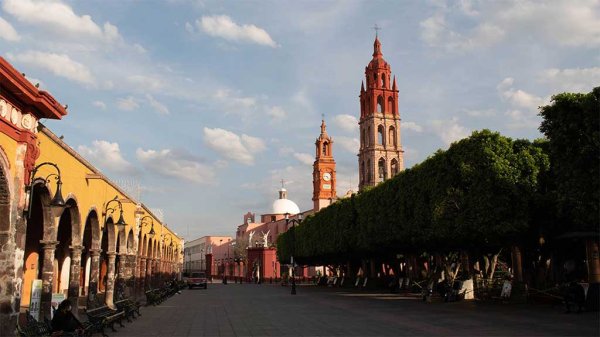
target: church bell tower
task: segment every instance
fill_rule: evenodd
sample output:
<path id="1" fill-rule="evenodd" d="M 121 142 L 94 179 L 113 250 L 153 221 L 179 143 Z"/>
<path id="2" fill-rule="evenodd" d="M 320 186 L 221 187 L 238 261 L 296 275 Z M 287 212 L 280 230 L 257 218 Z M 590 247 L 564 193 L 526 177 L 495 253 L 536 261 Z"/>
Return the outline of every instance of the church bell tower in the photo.
<path id="1" fill-rule="evenodd" d="M 366 90 L 363 81 L 360 91 L 360 117 L 359 121 L 360 135 L 360 148 L 358 157 L 359 165 L 359 190 L 376 184 L 392 177 L 404 169 L 403 156 L 400 133 L 400 117 L 398 107 L 398 91 L 395 76 L 392 81 L 390 65 L 384 60 L 381 50 L 381 44 L 376 35 L 374 46 L 373 58 L 365 69 L 366 83 Z"/>
<path id="2" fill-rule="evenodd" d="M 315 144 L 316 148 L 316 158 L 313 167 L 313 194 L 314 210 L 317 211 L 328 206 L 336 200 L 336 164 L 332 154 L 332 147 L 333 141 L 331 137 L 327 134 L 325 121 L 322 120 L 320 136 L 316 140 Z"/>

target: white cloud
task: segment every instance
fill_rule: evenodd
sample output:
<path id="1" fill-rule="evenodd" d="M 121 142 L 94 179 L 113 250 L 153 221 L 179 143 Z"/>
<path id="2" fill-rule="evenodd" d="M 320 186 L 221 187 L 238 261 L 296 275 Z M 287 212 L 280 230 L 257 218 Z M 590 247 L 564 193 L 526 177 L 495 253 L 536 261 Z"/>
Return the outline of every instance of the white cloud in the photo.
<path id="1" fill-rule="evenodd" d="M 469 131 L 466 127 L 462 126 L 458 123 L 458 119 L 456 117 L 449 120 L 434 120 L 431 122 L 432 128 L 438 137 L 443 141 L 445 145 L 449 145 L 453 142 L 469 136 Z"/>
<path id="2" fill-rule="evenodd" d="M 106 110 L 106 104 L 102 101 L 100 101 L 96 100 L 98 101 L 93 101 L 92 104 L 97 107 L 104 110 L 105 108 Z"/>
<path id="3" fill-rule="evenodd" d="M 509 77 L 501 81 L 497 86 L 498 91 L 502 98 L 507 101 L 513 106 L 521 108 L 525 108 L 531 111 L 537 112 L 538 108 L 546 103 L 546 99 L 534 95 L 519 89 L 515 89 L 513 86 L 514 82 L 514 79 Z"/>
<path id="4" fill-rule="evenodd" d="M 141 54 L 145 54 L 147 51 L 143 46 L 137 43 L 134 43 L 133 46 L 132 46 L 135 51 Z"/>
<path id="5" fill-rule="evenodd" d="M 7 57 L 12 61 L 20 62 L 29 66 L 35 67 L 49 71 L 55 75 L 85 84 L 93 85 L 95 83 L 95 79 L 89 69 L 84 65 L 73 60 L 67 54 L 59 54 L 35 51 L 29 51 L 19 54 L 14 54 L 8 53 Z"/>
<path id="6" fill-rule="evenodd" d="M 442 2 L 434 14 L 421 22 L 421 39 L 430 46 L 442 48 L 449 51 L 464 51 L 487 47 L 509 38 L 512 40 L 525 38 L 529 41 L 543 41 L 550 44 L 564 46 L 594 47 L 600 45 L 600 2 L 596 0 L 564 0 L 542 1 L 515 0 L 507 1 L 480 1 L 472 2 L 463 0 L 457 4 Z M 453 24 L 466 21 L 475 21 L 472 25 Z"/>
<path id="7" fill-rule="evenodd" d="M 556 93 L 561 91 L 572 92 L 588 92 L 596 86 L 600 85 L 600 67 L 593 67 L 591 68 L 582 68 L 560 69 L 554 68 L 545 70 L 540 77 L 540 81 L 549 85 L 552 86 L 552 91 Z"/>
<path id="8" fill-rule="evenodd" d="M 103 39 L 107 41 L 114 41 L 121 40 L 117 27 L 107 22 L 102 27 L 93 21 L 90 15 L 77 15 L 70 6 L 60 1 L 51 1 L 45 0 L 41 1 L 25 0 L 4 0 L 3 5 L 4 11 L 14 16 L 18 21 L 39 27 L 46 30 L 52 30 L 64 34 Z"/>
<path id="9" fill-rule="evenodd" d="M 267 115 L 271 117 L 274 121 L 279 121 L 286 117 L 287 113 L 282 107 L 278 106 L 275 106 L 267 108 Z"/>
<path id="10" fill-rule="evenodd" d="M 145 75 L 141 75 L 132 75 L 128 76 L 126 80 L 129 84 L 140 92 L 145 92 L 149 91 L 154 92 L 162 88 L 162 84 L 161 80 L 156 77 Z"/>
<path id="11" fill-rule="evenodd" d="M 152 96 L 150 94 L 146 94 L 146 98 L 148 102 L 159 114 L 166 115 L 170 114 L 169 110 L 165 105 L 158 101 Z"/>
<path id="12" fill-rule="evenodd" d="M 185 30 L 189 33 L 194 33 L 194 28 L 192 24 L 188 22 L 186 22 L 185 25 Z"/>
<path id="13" fill-rule="evenodd" d="M 199 20 L 195 21 L 198 28 L 202 30 L 209 35 L 226 39 L 231 41 L 253 43 L 273 47 L 277 47 L 277 45 L 265 30 L 254 25 L 239 25 L 233 21 L 229 16 L 223 15 L 216 15 L 214 16 L 204 16 Z"/>
<path id="14" fill-rule="evenodd" d="M 214 179 L 215 175 L 214 170 L 210 165 L 206 165 L 187 153 L 178 152 L 170 149 L 156 150 L 144 150 L 139 147 L 136 151 L 136 157 L 144 166 L 148 170 L 164 176 L 171 177 L 196 183 L 207 184 L 214 184 Z"/>
<path id="15" fill-rule="evenodd" d="M 436 13 L 436 14 L 421 22 L 421 37 L 430 47 L 440 47 L 450 51 L 467 51 L 492 45 L 498 42 L 504 37 L 505 33 L 500 27 L 489 23 L 483 23 L 472 30 L 465 35 L 451 29 L 446 22 L 446 16 L 442 13 Z"/>
<path id="16" fill-rule="evenodd" d="M 226 113 L 243 114 L 249 110 L 256 108 L 257 104 L 257 99 L 253 97 L 247 97 L 239 95 L 240 94 L 231 90 L 222 88 L 215 91 L 212 97 L 226 109 Z"/>
<path id="17" fill-rule="evenodd" d="M 346 131 L 351 132 L 355 132 L 357 131 L 359 126 L 357 118 L 355 116 L 346 114 L 339 114 L 341 115 L 336 115 L 334 118 L 334 123 L 340 128 Z"/>
<path id="18" fill-rule="evenodd" d="M 401 128 L 406 130 L 410 130 L 419 133 L 423 131 L 423 130 L 422 126 L 414 122 L 402 122 L 401 124 Z"/>
<path id="19" fill-rule="evenodd" d="M 122 110 L 127 111 L 131 111 L 139 108 L 139 104 L 137 100 L 133 97 L 131 96 L 126 97 L 128 98 L 122 98 L 118 99 L 117 103 L 117 107 Z"/>
<path id="20" fill-rule="evenodd" d="M 464 110 L 464 111 L 468 116 L 473 117 L 491 117 L 496 115 L 496 112 L 492 109 L 485 109 L 483 110 Z"/>
<path id="21" fill-rule="evenodd" d="M 1 17 L 0 18 L 0 38 L 4 39 L 5 40 L 13 42 L 18 41 L 22 38 L 21 37 L 10 23 Z"/>
<path id="22" fill-rule="evenodd" d="M 345 137 L 341 136 L 340 137 L 336 137 L 334 145 L 337 144 L 344 150 L 351 153 L 356 154 L 358 153 L 360 146 L 360 142 L 358 138 Z"/>
<path id="23" fill-rule="evenodd" d="M 99 167 L 107 170 L 119 173 L 130 174 L 137 172 L 136 168 L 130 163 L 124 159 L 121 153 L 120 148 L 118 143 L 113 143 L 102 140 L 94 140 L 91 147 L 89 147 L 82 145 L 78 146 L 78 152 L 93 163 Z"/>
<path id="24" fill-rule="evenodd" d="M 308 166 L 312 166 L 314 162 L 314 157 L 309 154 L 305 153 L 294 153 L 293 156 L 299 161 L 303 164 Z"/>
<path id="25" fill-rule="evenodd" d="M 537 115 L 539 107 L 548 103 L 551 97 L 543 98 L 519 89 L 514 88 L 514 79 L 509 77 L 502 80 L 497 86 L 498 93 L 504 101 L 505 101 L 510 105 L 510 109 L 505 112 L 505 114 L 508 118 L 507 123 L 507 128 L 513 129 L 534 128 L 539 127 L 540 119 Z"/>
<path id="26" fill-rule="evenodd" d="M 204 140 L 207 145 L 215 151 L 227 158 L 234 160 L 245 165 L 253 165 L 255 160 L 254 155 L 267 149 L 264 143 L 261 139 L 243 134 L 240 136 L 230 131 L 219 128 L 209 128 L 205 127 L 203 130 L 204 134 Z"/>

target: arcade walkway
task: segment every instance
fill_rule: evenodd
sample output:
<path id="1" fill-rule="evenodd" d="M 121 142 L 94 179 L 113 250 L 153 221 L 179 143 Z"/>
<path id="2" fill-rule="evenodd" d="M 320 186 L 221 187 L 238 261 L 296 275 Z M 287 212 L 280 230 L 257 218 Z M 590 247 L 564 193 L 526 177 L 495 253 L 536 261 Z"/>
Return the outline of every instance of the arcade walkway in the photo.
<path id="1" fill-rule="evenodd" d="M 599 321 L 597 313 L 563 314 L 559 309 L 546 306 L 532 306 L 466 303 L 426 303 L 397 295 L 385 294 L 376 295 L 364 293 L 356 294 L 315 287 L 299 287 L 297 296 L 290 295 L 290 288 L 272 285 L 236 284 L 224 285 L 215 282 L 206 289 L 183 290 L 181 295 L 176 295 L 157 307 L 142 307 L 142 316 L 109 336 L 316 336 L 382 336 L 447 335 L 460 336 L 483 335 L 561 336 L 576 335 L 599 335 Z"/>

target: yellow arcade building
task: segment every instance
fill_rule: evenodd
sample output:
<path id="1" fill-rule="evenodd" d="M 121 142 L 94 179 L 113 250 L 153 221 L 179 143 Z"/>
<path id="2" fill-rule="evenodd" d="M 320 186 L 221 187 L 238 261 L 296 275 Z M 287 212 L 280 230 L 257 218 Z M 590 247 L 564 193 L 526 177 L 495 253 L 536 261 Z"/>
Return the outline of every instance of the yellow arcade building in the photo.
<path id="1" fill-rule="evenodd" d="M 20 314 L 29 309 L 40 318 L 49 317 L 53 294 L 72 299 L 72 303 L 90 307 L 106 304 L 112 306 L 115 298 L 143 296 L 143 290 L 160 286 L 167 278 L 179 278 L 183 260 L 182 250 L 183 240 L 164 224 L 144 205 L 134 199 L 39 122 L 42 119 L 62 119 L 68 111 L 48 93 L 38 89 L 4 59 L 0 57 L 0 336 L 13 335 Z"/>

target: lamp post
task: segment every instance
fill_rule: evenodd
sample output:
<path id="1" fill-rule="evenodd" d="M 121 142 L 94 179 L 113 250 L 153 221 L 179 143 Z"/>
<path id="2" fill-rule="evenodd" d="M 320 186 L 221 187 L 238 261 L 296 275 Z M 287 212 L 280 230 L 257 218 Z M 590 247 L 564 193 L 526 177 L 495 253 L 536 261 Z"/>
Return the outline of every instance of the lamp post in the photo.
<path id="1" fill-rule="evenodd" d="M 60 170 L 57 164 L 49 162 L 45 162 L 36 166 L 32 171 L 30 176 L 29 185 L 25 185 L 25 189 L 28 194 L 28 204 L 25 210 L 28 219 L 31 218 L 33 198 L 33 188 L 35 177 L 39 170 L 44 166 L 50 166 L 55 167 L 56 173 L 52 173 L 47 176 L 43 178 L 44 184 L 50 183 L 50 177 L 55 177 L 56 181 L 56 189 L 55 194 L 50 203 L 51 208 L 54 216 L 59 216 L 62 212 L 62 210 L 67 206 L 62 196 L 61 187 L 62 183 L 62 179 Z"/>
<path id="2" fill-rule="evenodd" d="M 295 263 L 294 259 L 295 249 L 295 226 L 296 224 L 300 225 L 302 221 L 302 217 L 303 217 L 302 213 L 298 213 L 297 218 L 298 219 L 290 219 L 290 214 L 285 212 L 286 228 L 287 228 L 290 222 L 291 224 L 292 222 L 292 252 L 291 256 L 292 272 L 292 285 L 291 294 L 296 295 L 295 271 Z"/>
<path id="3" fill-rule="evenodd" d="M 234 274 L 235 263 L 230 263 L 235 261 L 230 261 L 232 260 L 229 255 L 229 246 L 228 248 L 228 259 L 230 262 L 229 272 L 230 276 L 235 276 Z M 231 241 L 230 246 L 235 247 L 236 245 L 236 243 Z M 234 250 L 234 258 L 235 256 L 235 248 L 233 248 Z"/>
<path id="4" fill-rule="evenodd" d="M 138 229 L 140 230 L 144 227 L 148 225 L 151 225 L 151 229 L 148 234 L 148 236 L 151 240 L 154 237 L 155 233 L 153 226 L 153 219 L 151 216 L 147 215 L 142 218 L 141 218 L 139 227 Z M 151 220 L 149 221 L 151 222 L 146 222 L 147 219 Z"/>
<path id="5" fill-rule="evenodd" d="M 104 219 L 104 226 L 106 229 L 107 219 L 108 221 L 108 216 L 115 212 L 117 209 L 117 205 L 120 213 L 120 215 L 118 220 L 116 223 L 117 226 L 121 228 L 125 228 L 126 224 L 123 218 L 123 207 L 121 201 L 118 200 L 118 196 L 115 196 L 113 199 L 109 200 L 105 206 L 103 213 Z M 109 207 L 112 203 L 116 203 L 118 204 L 113 207 Z"/>

